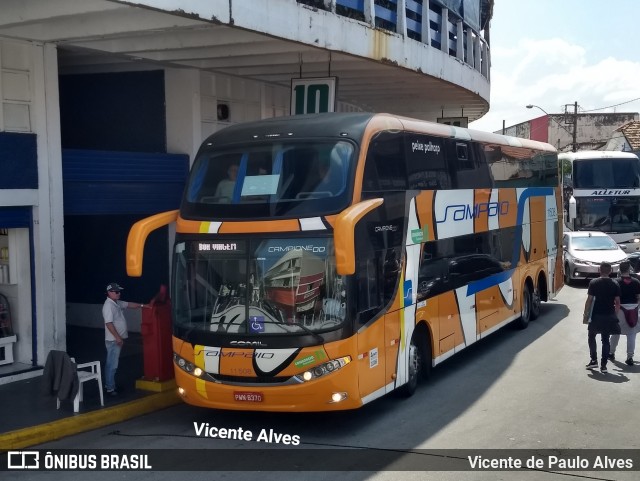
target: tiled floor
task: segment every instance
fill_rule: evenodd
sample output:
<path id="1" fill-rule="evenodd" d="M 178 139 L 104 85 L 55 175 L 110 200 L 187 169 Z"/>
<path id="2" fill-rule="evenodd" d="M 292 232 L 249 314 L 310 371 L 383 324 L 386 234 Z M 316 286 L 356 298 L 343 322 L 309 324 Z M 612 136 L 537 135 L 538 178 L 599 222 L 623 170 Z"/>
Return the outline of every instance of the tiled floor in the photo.
<path id="1" fill-rule="evenodd" d="M 75 415 L 72 401 L 64 401 L 61 405 L 60 410 L 56 409 L 56 397 L 46 394 L 40 373 L 35 377 L 0 385 L 0 433 L 35 426 Z M 137 390 L 134 383 L 144 375 L 142 344 L 142 340 L 139 334 L 132 333 L 122 351 L 116 379 L 119 389 L 119 396 L 115 397 L 105 396 L 105 406 L 112 406 L 150 395 L 150 392 Z M 82 328 L 67 326 L 67 351 L 78 363 L 99 360 L 104 367 L 105 350 L 104 343 L 104 333 L 103 329 Z M 80 405 L 80 413 L 101 409 L 97 382 L 91 381 L 83 385 L 84 400 Z M 9 376 L 12 372 L 8 368 L 0 372 L 0 376 Z M 27 364 L 13 368 L 31 368 Z"/>

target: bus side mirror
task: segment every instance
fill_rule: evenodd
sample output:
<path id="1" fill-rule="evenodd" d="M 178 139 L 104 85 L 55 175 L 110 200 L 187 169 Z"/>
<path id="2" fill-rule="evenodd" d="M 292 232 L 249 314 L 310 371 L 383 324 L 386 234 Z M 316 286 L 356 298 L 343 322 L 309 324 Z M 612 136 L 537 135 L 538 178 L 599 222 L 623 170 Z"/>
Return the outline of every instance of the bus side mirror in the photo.
<path id="1" fill-rule="evenodd" d="M 576 219 L 577 215 L 576 201 L 574 197 L 572 195 L 569 200 L 569 219 L 573 221 L 574 220 Z"/>
<path id="2" fill-rule="evenodd" d="M 384 201 L 379 198 L 364 201 L 351 206 L 343 211 L 337 216 L 334 227 L 334 240 L 336 263 L 336 270 L 338 275 L 351 275 L 355 273 L 355 228 L 357 223 L 367 214 L 382 205 Z"/>
<path id="3" fill-rule="evenodd" d="M 128 236 L 126 250 L 126 264 L 127 274 L 132 277 L 140 277 L 142 273 L 144 247 L 147 237 L 152 231 L 176 221 L 178 217 L 179 210 L 174 210 L 155 215 L 141 220 L 135 223 L 132 227 Z"/>

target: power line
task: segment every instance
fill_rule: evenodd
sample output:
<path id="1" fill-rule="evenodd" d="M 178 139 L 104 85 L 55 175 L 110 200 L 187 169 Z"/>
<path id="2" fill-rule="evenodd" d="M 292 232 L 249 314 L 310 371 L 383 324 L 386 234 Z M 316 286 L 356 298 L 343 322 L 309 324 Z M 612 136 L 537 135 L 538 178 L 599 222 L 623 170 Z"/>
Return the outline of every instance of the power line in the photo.
<path id="1" fill-rule="evenodd" d="M 639 98 L 632 99 L 624 102 L 609 106 L 587 110 L 584 110 L 581 112 L 586 113 L 601 110 L 603 110 L 616 107 L 626 104 L 636 101 L 640 100 L 640 96 Z"/>

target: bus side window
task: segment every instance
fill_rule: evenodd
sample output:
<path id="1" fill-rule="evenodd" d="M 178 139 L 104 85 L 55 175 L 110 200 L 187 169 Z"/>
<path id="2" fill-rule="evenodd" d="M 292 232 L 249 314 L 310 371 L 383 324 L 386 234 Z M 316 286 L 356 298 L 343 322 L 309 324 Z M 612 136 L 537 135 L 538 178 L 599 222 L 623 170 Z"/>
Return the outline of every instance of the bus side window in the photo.
<path id="1" fill-rule="evenodd" d="M 423 250 L 418 275 L 417 301 L 421 301 L 436 296 L 448 290 L 448 265 L 449 261 L 448 254 L 450 250 L 451 243 L 451 239 L 442 239 L 444 240 L 426 242 L 423 246 Z"/>
<path id="2" fill-rule="evenodd" d="M 369 146 L 364 173 L 363 182 L 363 192 L 398 191 L 407 190 L 405 160 L 403 146 L 403 141 L 404 135 L 400 132 L 381 132 L 372 139 Z"/>
<path id="3" fill-rule="evenodd" d="M 405 153 L 408 178 L 408 189 L 424 190 L 441 189 L 451 189 L 453 185 L 451 174 L 451 166 L 447 161 L 445 150 L 444 139 L 438 137 L 410 132 L 406 134 L 406 148 Z"/>
<path id="4" fill-rule="evenodd" d="M 474 161 L 472 157 L 472 152 L 467 143 L 461 142 L 456 142 L 455 147 L 455 151 L 458 162 L 458 170 L 470 170 L 474 169 Z"/>
<path id="5" fill-rule="evenodd" d="M 387 250 L 385 254 L 381 253 L 379 257 L 384 258 L 383 271 L 383 298 L 382 305 L 385 306 L 391 301 L 397 285 L 402 268 L 401 257 L 401 248 L 391 248 Z"/>
<path id="6" fill-rule="evenodd" d="M 450 161 L 455 165 L 456 188 L 463 189 L 468 189 L 489 188 L 493 187 L 493 179 L 483 151 L 478 144 L 460 141 L 455 139 L 448 142 L 448 153 Z"/>

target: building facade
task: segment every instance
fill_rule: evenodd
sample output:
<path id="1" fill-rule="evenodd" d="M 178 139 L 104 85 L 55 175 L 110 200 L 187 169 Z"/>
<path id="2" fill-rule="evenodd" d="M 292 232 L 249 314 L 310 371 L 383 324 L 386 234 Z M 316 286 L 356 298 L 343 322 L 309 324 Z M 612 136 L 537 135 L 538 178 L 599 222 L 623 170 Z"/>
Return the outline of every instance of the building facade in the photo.
<path id="1" fill-rule="evenodd" d="M 107 282 L 117 281 L 126 286 L 125 298 L 145 303 L 169 278 L 169 250 L 173 238 L 170 227 L 151 236 L 142 279 L 126 279 L 124 255 L 128 230 L 137 219 L 179 206 L 185 175 L 202 139 L 229 124 L 305 111 L 386 111 L 412 117 L 461 125 L 480 117 L 489 110 L 490 71 L 489 26 L 494 0 L 211 0 L 146 0 L 136 1 L 88 0 L 23 0 L 3 2 L 0 29 L 0 293 L 8 308 L 1 323 L 0 339 L 10 337 L 13 362 L 0 351 L 0 383 L 34 375 L 50 349 L 65 349 L 67 325 L 102 327 L 101 307 Z M 132 330 L 139 329 L 139 312 L 129 319 Z M 326 98 L 313 89 L 330 89 Z"/>
<path id="2" fill-rule="evenodd" d="M 635 153 L 636 155 L 640 155 L 640 121 L 636 120 L 633 120 L 621 126 L 613 131 L 603 150 L 607 150 L 629 152 Z"/>
<path id="3" fill-rule="evenodd" d="M 517 137 L 531 139 L 549 143 L 553 145 L 560 151 L 572 151 L 574 147 L 574 129 L 575 131 L 575 150 L 604 150 L 605 145 L 609 142 L 615 130 L 631 121 L 638 120 L 639 113 L 579 113 L 575 116 L 572 112 L 565 114 L 548 114 L 505 128 L 503 134 Z M 502 129 L 495 133 L 503 133 Z"/>

